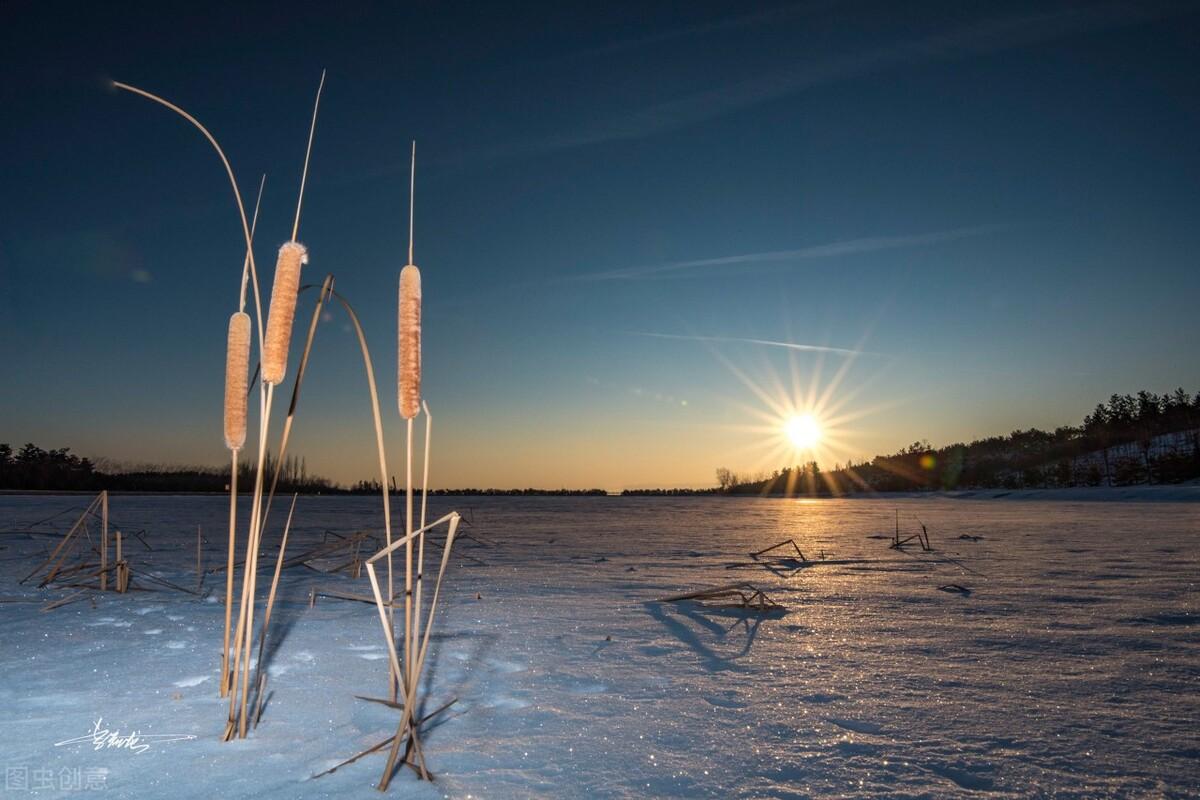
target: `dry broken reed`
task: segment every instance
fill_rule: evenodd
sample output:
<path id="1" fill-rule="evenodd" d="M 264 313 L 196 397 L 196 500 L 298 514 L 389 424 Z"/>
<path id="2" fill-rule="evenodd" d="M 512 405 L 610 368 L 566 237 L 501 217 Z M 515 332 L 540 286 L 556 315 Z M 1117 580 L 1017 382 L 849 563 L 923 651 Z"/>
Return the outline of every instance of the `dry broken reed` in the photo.
<path id="1" fill-rule="evenodd" d="M 405 741 L 419 760 L 418 770 L 422 777 L 428 779 L 429 775 L 424 765 L 417 733 L 412 723 L 415 707 L 418 703 L 417 693 L 441 586 L 461 517 L 453 511 L 434 522 L 406 534 L 403 539 L 394 542 L 365 561 L 384 635 L 392 670 L 403 677 L 399 685 L 405 710 L 395 736 L 391 739 L 391 750 L 378 789 L 386 790 L 399 758 L 401 746 Z M 429 611 L 425 620 L 423 639 L 413 643 L 411 667 L 402 667 L 388 613 L 389 603 L 384 601 L 373 563 L 403 545 L 409 547 L 415 537 L 421 536 L 443 524 L 448 524 L 448 533 Z M 406 625 L 406 640 L 412 628 Z"/>

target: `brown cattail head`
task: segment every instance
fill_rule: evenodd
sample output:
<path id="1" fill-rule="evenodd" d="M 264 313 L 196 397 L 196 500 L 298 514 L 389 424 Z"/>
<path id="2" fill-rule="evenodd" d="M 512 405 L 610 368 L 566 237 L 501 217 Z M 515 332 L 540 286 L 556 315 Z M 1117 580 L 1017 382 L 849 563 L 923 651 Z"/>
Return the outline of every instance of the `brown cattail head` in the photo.
<path id="1" fill-rule="evenodd" d="M 307 250 L 303 245 L 293 241 L 280 246 L 274 277 L 264 345 L 263 364 L 263 381 L 268 384 L 280 384 L 284 379 L 299 287 L 301 266 L 307 263 Z"/>
<path id="2" fill-rule="evenodd" d="M 412 419 L 419 413 L 421 397 L 421 287 L 420 272 L 417 266 L 411 264 L 404 267 L 400 273 L 398 315 L 398 401 L 400 414 L 403 419 Z"/>
<path id="3" fill-rule="evenodd" d="M 234 313 L 230 318 L 228 327 L 226 373 L 224 405 L 224 434 L 226 446 L 232 450 L 240 450 L 245 443 L 247 423 L 248 370 L 250 350 L 251 322 L 249 315 L 240 311 Z"/>

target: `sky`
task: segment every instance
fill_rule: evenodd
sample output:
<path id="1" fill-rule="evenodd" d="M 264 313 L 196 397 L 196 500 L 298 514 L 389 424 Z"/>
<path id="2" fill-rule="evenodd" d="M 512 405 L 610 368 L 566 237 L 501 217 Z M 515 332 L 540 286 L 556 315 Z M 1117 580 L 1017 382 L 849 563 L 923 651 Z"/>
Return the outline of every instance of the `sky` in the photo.
<path id="1" fill-rule="evenodd" d="M 379 379 L 390 470 L 402 478 L 405 434 L 395 403 L 396 282 L 407 259 L 409 142 L 417 140 L 415 259 L 423 275 L 424 396 L 434 417 L 431 486 L 611 488 L 714 485 L 718 466 L 750 473 L 817 457 L 825 468 L 926 440 L 938 445 L 1027 428 L 1073 424 L 1112 392 L 1200 390 L 1200 263 L 1200 3 L 812 3 L 473 4 L 77 4 L 8 2 L 0 13 L 0 108 L 0 442 L 32 442 L 118 462 L 221 465 L 225 327 L 237 305 L 245 243 L 229 183 L 214 152 L 193 127 L 161 107 L 111 88 L 113 78 L 165 96 L 199 118 L 224 146 L 249 207 L 266 173 L 255 251 L 266 296 L 276 247 L 290 236 L 316 83 L 327 72 L 299 230 L 311 256 L 303 280 L 317 284 L 328 272 L 362 320 Z M 291 445 L 313 471 L 344 483 L 378 476 L 371 409 L 361 354 L 343 311 L 323 311 Z M 813 414 L 825 431 L 817 449 L 797 454 L 781 442 L 791 414 Z M 288 378 L 272 427 L 282 418 L 314 296 L 301 295 Z"/>

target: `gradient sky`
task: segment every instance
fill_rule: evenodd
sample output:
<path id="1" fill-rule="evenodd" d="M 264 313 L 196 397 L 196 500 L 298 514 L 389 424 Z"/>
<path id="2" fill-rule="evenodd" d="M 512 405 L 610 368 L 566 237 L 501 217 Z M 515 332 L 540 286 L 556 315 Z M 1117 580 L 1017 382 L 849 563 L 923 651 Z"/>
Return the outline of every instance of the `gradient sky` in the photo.
<path id="1" fill-rule="evenodd" d="M 425 394 L 435 417 L 434 486 L 709 486 L 716 466 L 745 470 L 782 466 L 773 408 L 825 400 L 818 412 L 835 429 L 820 454 L 824 467 L 927 439 L 935 444 L 1074 422 L 1112 391 L 1200 389 L 1200 223 L 1200 3 L 874 3 L 819 1 L 793 4 L 279 4 L 275 11 L 245 5 L 4 3 L 0 28 L 0 142 L 0 439 L 134 462 L 224 464 L 221 416 L 225 324 L 236 303 L 244 245 L 228 182 L 213 152 L 193 128 L 157 105 L 105 88 L 110 77 L 165 95 L 203 120 L 225 146 L 251 205 L 260 173 L 268 174 L 256 250 L 267 291 L 274 249 L 289 236 L 313 95 L 322 68 L 328 69 L 300 235 L 312 252 L 307 281 L 331 272 L 364 321 L 380 377 L 393 472 L 399 473 L 403 434 L 394 399 L 396 277 L 406 258 L 408 141 L 418 140 L 416 259 L 424 274 Z M 363 363 L 340 310 L 332 307 L 316 343 L 293 442 L 312 470 L 344 482 L 377 475 Z M 298 312 L 297 345 L 313 303 L 306 295 Z"/>

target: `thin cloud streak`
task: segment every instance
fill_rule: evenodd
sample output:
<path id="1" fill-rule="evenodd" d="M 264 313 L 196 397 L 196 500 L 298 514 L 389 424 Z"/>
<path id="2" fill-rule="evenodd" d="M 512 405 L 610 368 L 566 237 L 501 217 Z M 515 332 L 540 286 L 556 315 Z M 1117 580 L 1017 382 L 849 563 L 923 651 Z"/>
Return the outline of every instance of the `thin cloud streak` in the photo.
<path id="1" fill-rule="evenodd" d="M 756 27 L 781 21 L 791 16 L 817 12 L 840 4 L 843 0 L 822 0 L 818 2 L 802 3 L 760 10 L 747 14 L 668 30 L 643 36 L 613 42 L 572 53 L 569 58 L 579 60 L 601 56 L 607 56 L 626 51 L 633 50 L 677 40 L 695 38 L 751 27 Z"/>
<path id="2" fill-rule="evenodd" d="M 720 266 L 818 259 L 938 244 L 982 235 L 1008 229 L 1008 225 L 992 224 L 912 235 L 871 237 L 835 242 L 798 249 L 762 252 L 676 262 L 665 264 L 588 273 L 568 278 L 577 281 L 645 280 L 666 277 L 677 277 L 690 271 L 701 271 L 706 268 Z"/>
<path id="3" fill-rule="evenodd" d="M 863 356 L 878 356 L 882 354 L 861 350 L 819 345 L 815 345 L 750 338 L 734 337 L 690 335 L 631 331 L 629 335 L 654 338 L 688 341 L 749 344 L 772 347 L 783 348 L 795 351 L 830 353 L 852 357 Z"/>
<path id="4" fill-rule="evenodd" d="M 507 155 L 568 149 L 618 140 L 634 140 L 711 119 L 816 87 L 907 64 L 960 59 L 1053 40 L 1084 32 L 1140 23 L 1187 10 L 1187 6 L 1176 4 L 1141 4 L 1112 2 L 1032 14 L 989 19 L 950 31 L 855 54 L 828 59 L 695 94 L 596 122 L 577 131 L 549 138 L 510 150 Z M 491 155 L 506 155 L 498 150 Z"/>

